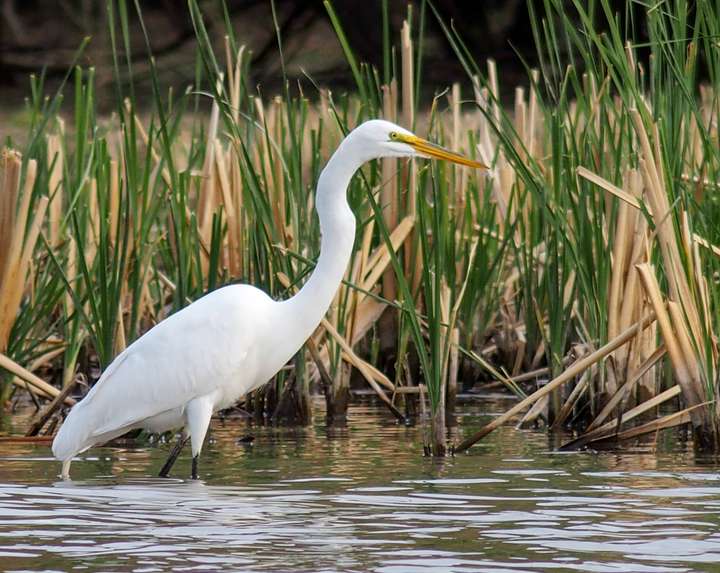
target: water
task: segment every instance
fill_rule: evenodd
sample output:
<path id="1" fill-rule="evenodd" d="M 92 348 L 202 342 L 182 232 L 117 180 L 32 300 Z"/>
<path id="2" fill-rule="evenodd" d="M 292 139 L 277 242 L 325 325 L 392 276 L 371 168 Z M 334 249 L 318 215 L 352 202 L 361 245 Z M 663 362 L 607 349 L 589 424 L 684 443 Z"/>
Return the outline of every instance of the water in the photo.
<path id="1" fill-rule="evenodd" d="M 319 418 L 311 429 L 253 428 L 254 445 L 238 445 L 235 440 L 248 432 L 243 421 L 215 424 L 200 467 L 203 479 L 198 482 L 182 479 L 190 470 L 187 454 L 174 467 L 174 479 L 154 478 L 170 446 L 94 449 L 73 465 L 74 482 L 58 481 L 59 464 L 52 462 L 48 446 L 0 444 L 0 571 L 345 571 L 394 573 L 425 572 L 618 572 L 671 573 L 693 571 L 720 571 L 720 475 L 716 464 L 697 459 L 685 446 L 661 445 L 658 452 L 641 447 L 622 452 L 553 454 L 546 433 L 501 428 L 468 455 L 437 461 L 420 457 L 420 429 L 399 427 L 375 406 L 353 406 L 349 430 L 328 434 Z M 488 419 L 469 413 L 461 419 L 465 431 Z"/>

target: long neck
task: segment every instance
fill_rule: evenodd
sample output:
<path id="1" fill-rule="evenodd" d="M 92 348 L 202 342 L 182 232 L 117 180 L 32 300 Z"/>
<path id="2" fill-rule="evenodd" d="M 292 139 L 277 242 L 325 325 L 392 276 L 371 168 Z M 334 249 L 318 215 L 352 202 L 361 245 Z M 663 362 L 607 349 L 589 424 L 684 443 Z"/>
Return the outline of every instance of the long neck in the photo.
<path id="1" fill-rule="evenodd" d="M 347 202 L 346 191 L 353 173 L 360 167 L 361 161 L 354 159 L 349 147 L 341 145 L 326 166 L 319 178 L 316 196 L 316 208 L 319 217 L 321 234 L 321 244 L 320 255 L 313 273 L 300 291 L 286 302 L 292 334 L 301 339 L 300 344 L 304 343 L 320 322 L 331 304 L 347 268 L 353 247 L 355 232 L 355 218 Z"/>

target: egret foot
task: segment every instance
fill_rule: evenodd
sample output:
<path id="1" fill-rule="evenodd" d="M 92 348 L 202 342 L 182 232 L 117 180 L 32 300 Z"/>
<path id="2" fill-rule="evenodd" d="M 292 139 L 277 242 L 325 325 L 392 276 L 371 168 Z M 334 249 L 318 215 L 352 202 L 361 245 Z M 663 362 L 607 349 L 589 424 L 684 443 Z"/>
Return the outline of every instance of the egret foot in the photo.
<path id="1" fill-rule="evenodd" d="M 69 459 L 62 462 L 61 479 L 65 480 L 69 480 L 70 478 L 69 472 L 72 459 Z"/>
<path id="2" fill-rule="evenodd" d="M 191 479 L 195 480 L 199 479 L 198 470 L 198 464 L 199 454 L 192 458 L 192 462 Z"/>
<path id="3" fill-rule="evenodd" d="M 159 473 L 159 477 L 168 477 L 169 473 L 171 469 L 189 438 L 184 432 L 183 432 L 178 439 L 170 454 L 170 455 Z"/>

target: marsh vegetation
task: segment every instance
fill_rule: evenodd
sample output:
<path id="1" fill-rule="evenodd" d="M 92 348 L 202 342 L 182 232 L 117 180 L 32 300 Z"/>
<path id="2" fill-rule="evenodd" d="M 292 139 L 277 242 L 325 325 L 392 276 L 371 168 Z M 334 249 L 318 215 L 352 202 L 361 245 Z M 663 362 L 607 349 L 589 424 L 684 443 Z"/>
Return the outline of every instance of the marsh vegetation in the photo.
<path id="1" fill-rule="evenodd" d="M 311 272 L 320 244 L 313 200 L 318 173 L 344 134 L 367 118 L 385 117 L 492 167 L 488 176 L 453 166 L 387 159 L 365 167 L 347 193 L 359 223 L 353 258 L 331 311 L 301 352 L 267 386 L 245 397 L 243 407 L 260 422 L 308 424 L 312 392 L 325 393 L 328 425 L 345 425 L 351 385 L 366 385 L 399 421 L 427 418 L 426 453 L 445 455 L 459 383 L 473 381 L 499 383 L 518 398 L 516 406 L 449 448 L 462 451 L 509 419 L 577 432 L 569 448 L 690 424 L 697 447 L 718 450 L 718 272 L 720 233 L 717 193 L 720 17 L 709 3 L 666 2 L 617 14 L 609 1 L 529 3 L 540 69 L 527 69 L 527 82 L 513 90 L 502 84 L 502 68 L 467 50 L 460 36 L 424 1 L 411 8 L 397 39 L 383 26 L 384 64 L 379 70 L 359 62 L 330 1 L 324 2 L 356 87 L 352 93 L 334 93 L 307 81 L 267 98 L 247 82 L 249 59 L 230 25 L 223 45 L 215 45 L 207 34 L 200 5 L 189 2 L 197 45 L 195 81 L 182 92 L 162 90 L 152 58 L 148 63 L 153 85 L 151 104 L 145 107 L 121 78 L 132 77 L 128 4 L 111 1 L 107 19 L 117 91 L 113 115 L 98 116 L 94 70 L 74 65 L 57 94 L 46 95 L 42 75 L 32 76 L 27 106 L 31 126 L 22 146 L 9 140 L 0 165 L 0 355 L 2 401 L 30 394 L 41 409 L 30 433 L 53 433 L 63 409 L 125 346 L 163 318 L 218 286 L 236 281 L 253 283 L 279 299 L 292 293 Z M 438 87 L 431 102 L 419 101 L 423 77 L 423 31 L 429 18 L 437 18 L 467 75 L 466 82 Z M 153 32 L 143 28 L 149 51 Z"/>

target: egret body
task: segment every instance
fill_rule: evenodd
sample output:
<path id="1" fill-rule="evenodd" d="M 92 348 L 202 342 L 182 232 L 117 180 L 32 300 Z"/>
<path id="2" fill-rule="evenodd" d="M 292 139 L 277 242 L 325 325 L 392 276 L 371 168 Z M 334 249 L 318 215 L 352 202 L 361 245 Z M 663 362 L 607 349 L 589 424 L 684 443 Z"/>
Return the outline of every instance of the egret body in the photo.
<path id="1" fill-rule="evenodd" d="M 439 158 L 478 168 L 484 165 L 434 145 L 387 121 L 371 120 L 359 126 L 344 139 L 320 175 L 317 186 L 316 203 L 322 237 L 320 254 L 313 274 L 296 295 L 284 301 L 275 301 L 262 291 L 250 285 L 232 285 L 217 289 L 162 321 L 130 345 L 116 357 L 84 399 L 72 409 L 53 442 L 52 449 L 55 457 L 63 462 L 62 476 L 68 478 L 71 459 L 85 450 L 138 428 L 158 433 L 182 427 L 192 443 L 193 477 L 197 478 L 197 461 L 213 413 L 234 404 L 240 397 L 268 382 L 301 347 L 320 322 L 331 304 L 351 256 L 355 233 L 355 218 L 346 200 L 346 190 L 353 174 L 364 163 L 375 158 L 421 156 Z M 166 475 L 184 441 L 179 446 L 160 474 Z"/>

